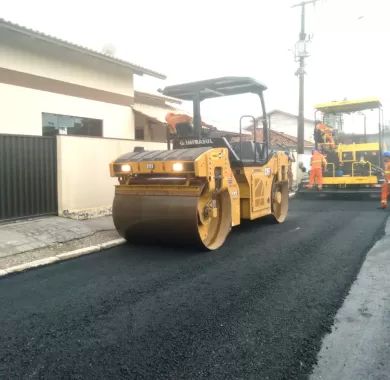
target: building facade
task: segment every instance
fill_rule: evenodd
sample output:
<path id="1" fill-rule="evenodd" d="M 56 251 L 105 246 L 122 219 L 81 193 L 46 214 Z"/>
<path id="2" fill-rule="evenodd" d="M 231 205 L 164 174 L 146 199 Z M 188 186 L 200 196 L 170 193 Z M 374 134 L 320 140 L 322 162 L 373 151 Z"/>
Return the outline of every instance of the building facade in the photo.
<path id="1" fill-rule="evenodd" d="M 181 101 L 169 97 L 153 95 L 153 94 L 135 91 L 135 101 L 133 107 L 135 118 L 135 140 L 140 141 L 167 142 L 167 126 L 165 118 L 168 112 L 185 112 L 176 108 L 181 105 Z"/>
<path id="2" fill-rule="evenodd" d="M 278 110 L 273 110 L 267 114 L 271 130 L 278 132 L 284 133 L 291 136 L 297 137 L 297 130 L 298 116 L 284 111 Z M 315 121 L 310 119 L 304 118 L 304 139 L 308 141 L 314 142 L 314 125 Z"/>
<path id="3" fill-rule="evenodd" d="M 115 180 L 109 177 L 108 164 L 119 155 L 132 150 L 136 146 L 142 146 L 147 149 L 166 149 L 166 144 L 161 143 L 164 126 L 158 129 L 150 122 L 155 121 L 146 110 L 139 121 L 140 113 L 134 109 L 148 96 L 134 92 L 134 75 L 146 75 L 165 80 L 164 75 L 154 71 L 0 19 L 0 203 L 0 220 L 51 214 L 55 214 L 79 218 L 85 218 L 110 213 L 114 191 Z M 147 121 L 142 139 L 136 140 L 136 120 L 138 128 L 142 128 L 141 122 Z M 152 95 L 147 102 L 158 102 Z"/>
<path id="4" fill-rule="evenodd" d="M 134 75 L 150 75 L 164 80 L 164 75 L 71 43 L 4 21 L 0 19 L 0 102 L 2 110 L 0 117 L 0 133 L 36 135 L 47 135 L 60 134 L 133 139 L 135 135 L 133 106 L 134 102 L 134 92 L 133 79 Z"/>

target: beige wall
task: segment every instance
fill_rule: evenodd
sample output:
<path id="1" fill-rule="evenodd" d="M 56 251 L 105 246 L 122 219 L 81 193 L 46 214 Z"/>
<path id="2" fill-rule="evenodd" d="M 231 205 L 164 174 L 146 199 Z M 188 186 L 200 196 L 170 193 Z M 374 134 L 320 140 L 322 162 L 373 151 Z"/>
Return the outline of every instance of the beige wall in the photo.
<path id="1" fill-rule="evenodd" d="M 36 39 L 32 40 L 23 34 L 11 32 L 6 30 L 1 30 L 0 37 L 0 67 L 4 68 L 72 83 L 130 96 L 134 96 L 133 81 L 133 74 L 130 69 L 94 58 L 89 57 L 85 54 L 69 49 L 58 47 L 53 44 Z"/>
<path id="2" fill-rule="evenodd" d="M 162 124 L 153 121 L 149 118 L 138 112 L 135 112 L 135 129 L 144 129 L 144 141 L 165 142 L 166 140 L 166 126 Z"/>
<path id="3" fill-rule="evenodd" d="M 103 119 L 103 136 L 108 137 L 134 139 L 134 114 L 131 107 L 124 106 L 53 93 L 0 83 L 0 103 L 1 107 L 0 124 L 0 133 L 42 135 L 42 112 L 99 119 Z"/>
<path id="4" fill-rule="evenodd" d="M 167 138 L 167 134 L 166 127 L 165 125 L 155 123 L 151 123 L 150 125 L 150 129 L 151 133 L 150 132 L 151 137 L 151 141 L 164 142 L 166 142 Z"/>
<path id="5" fill-rule="evenodd" d="M 114 186 L 117 182 L 117 178 L 111 178 L 109 172 L 109 163 L 114 160 L 120 155 L 133 150 L 134 146 L 143 146 L 148 150 L 166 150 L 166 144 L 125 140 L 67 136 L 57 136 L 58 174 L 58 197 L 59 215 L 80 218 L 94 217 L 110 213 L 114 194 Z"/>

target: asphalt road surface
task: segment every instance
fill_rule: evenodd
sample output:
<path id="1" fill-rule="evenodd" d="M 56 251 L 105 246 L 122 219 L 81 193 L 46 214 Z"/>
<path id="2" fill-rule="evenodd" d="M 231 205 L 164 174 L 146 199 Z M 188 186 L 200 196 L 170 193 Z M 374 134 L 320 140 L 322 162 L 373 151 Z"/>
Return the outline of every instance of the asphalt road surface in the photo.
<path id="1" fill-rule="evenodd" d="M 205 253 L 189 249 L 134 246 L 126 245 L 100 253 L 7 277 L 0 280 L 0 378 L 147 379 L 304 379 L 311 372 L 324 334 L 330 330 L 335 315 L 356 276 L 368 250 L 382 234 L 387 213 L 377 209 L 378 201 L 323 201 L 292 200 L 288 221 L 281 225 L 273 225 L 262 221 L 247 223 L 234 229 L 224 247 L 217 252 Z"/>

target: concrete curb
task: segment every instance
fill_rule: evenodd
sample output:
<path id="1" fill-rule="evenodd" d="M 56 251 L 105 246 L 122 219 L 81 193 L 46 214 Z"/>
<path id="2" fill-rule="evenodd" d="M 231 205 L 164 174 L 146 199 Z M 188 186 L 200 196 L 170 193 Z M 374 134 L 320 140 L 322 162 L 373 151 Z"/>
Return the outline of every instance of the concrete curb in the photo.
<path id="1" fill-rule="evenodd" d="M 14 266 L 10 267 L 6 269 L 0 269 L 0 277 L 5 276 L 9 274 L 19 272 L 38 267 L 74 258 L 92 253 L 95 253 L 105 249 L 111 248 L 125 243 L 126 239 L 121 238 L 109 241 L 96 245 L 78 249 L 72 251 L 66 252 L 53 256 Z"/>

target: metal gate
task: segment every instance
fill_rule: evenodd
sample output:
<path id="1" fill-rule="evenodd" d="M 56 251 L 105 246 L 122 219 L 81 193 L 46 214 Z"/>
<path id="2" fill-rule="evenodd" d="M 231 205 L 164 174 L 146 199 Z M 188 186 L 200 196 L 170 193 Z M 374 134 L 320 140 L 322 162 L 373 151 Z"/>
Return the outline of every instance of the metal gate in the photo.
<path id="1" fill-rule="evenodd" d="M 57 168 L 56 137 L 48 137 L 17 135 L 0 134 L 0 221 L 44 215 L 52 215 L 57 214 Z"/>

